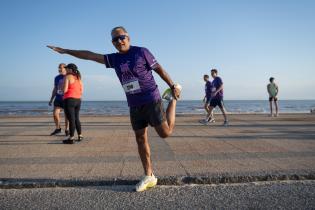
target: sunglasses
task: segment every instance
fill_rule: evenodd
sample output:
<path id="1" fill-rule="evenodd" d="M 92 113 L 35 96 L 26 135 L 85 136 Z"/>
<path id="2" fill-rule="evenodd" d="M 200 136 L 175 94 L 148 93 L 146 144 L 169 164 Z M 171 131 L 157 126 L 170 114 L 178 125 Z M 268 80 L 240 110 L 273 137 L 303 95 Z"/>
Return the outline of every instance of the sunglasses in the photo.
<path id="1" fill-rule="evenodd" d="M 117 42 L 119 40 L 121 41 L 126 40 L 124 39 L 128 36 L 126 35 L 121 35 L 117 36 L 113 38 L 112 39 L 113 42 Z"/>

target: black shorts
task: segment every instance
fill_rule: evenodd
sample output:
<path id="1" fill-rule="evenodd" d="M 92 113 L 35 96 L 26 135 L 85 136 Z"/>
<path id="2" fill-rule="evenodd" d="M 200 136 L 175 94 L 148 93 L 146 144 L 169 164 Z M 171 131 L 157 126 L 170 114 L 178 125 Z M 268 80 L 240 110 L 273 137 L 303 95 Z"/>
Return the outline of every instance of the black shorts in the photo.
<path id="1" fill-rule="evenodd" d="M 272 101 L 277 101 L 278 100 L 277 97 L 269 97 L 269 101 L 271 102 Z"/>
<path id="2" fill-rule="evenodd" d="M 211 108 L 212 107 L 220 106 L 218 107 L 223 108 L 223 100 L 221 99 L 217 99 L 213 98 L 215 99 L 211 99 L 210 104 Z"/>
<path id="3" fill-rule="evenodd" d="M 206 97 L 206 102 L 204 103 L 209 104 L 210 104 L 211 100 L 211 97 Z"/>
<path id="4" fill-rule="evenodd" d="M 59 107 L 63 109 L 64 107 L 64 101 L 62 100 L 54 100 L 54 107 Z"/>
<path id="5" fill-rule="evenodd" d="M 147 127 L 149 124 L 154 127 L 155 126 L 161 125 L 166 119 L 162 101 L 160 100 L 156 102 L 151 102 L 151 103 L 135 107 L 130 107 L 130 119 L 132 126 L 133 130 L 139 130 Z"/>

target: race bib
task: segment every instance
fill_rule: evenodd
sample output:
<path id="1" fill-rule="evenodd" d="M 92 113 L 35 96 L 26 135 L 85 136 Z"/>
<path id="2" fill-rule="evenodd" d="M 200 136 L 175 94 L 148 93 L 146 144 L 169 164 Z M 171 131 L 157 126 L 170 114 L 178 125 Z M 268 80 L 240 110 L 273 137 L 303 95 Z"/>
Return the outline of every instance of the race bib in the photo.
<path id="1" fill-rule="evenodd" d="M 64 94 L 63 91 L 64 90 L 58 89 L 57 92 L 58 95 L 63 95 Z"/>
<path id="2" fill-rule="evenodd" d="M 131 94 L 141 92 L 141 87 L 140 89 L 139 81 L 137 80 L 133 80 L 135 81 L 126 82 L 128 83 L 123 84 L 123 88 L 125 92 Z"/>

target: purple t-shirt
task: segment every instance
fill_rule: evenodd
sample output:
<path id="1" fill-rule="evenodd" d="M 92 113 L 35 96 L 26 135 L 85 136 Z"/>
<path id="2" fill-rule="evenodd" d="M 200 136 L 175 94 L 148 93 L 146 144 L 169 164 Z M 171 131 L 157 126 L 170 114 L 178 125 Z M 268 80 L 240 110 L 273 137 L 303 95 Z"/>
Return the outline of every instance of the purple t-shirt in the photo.
<path id="1" fill-rule="evenodd" d="M 215 92 L 223 83 L 222 79 L 219 77 L 215 77 L 213 81 L 212 82 L 212 92 Z M 223 98 L 223 89 L 221 90 L 213 97 L 211 98 L 222 100 Z"/>
<path id="2" fill-rule="evenodd" d="M 157 85 L 152 74 L 152 70 L 159 64 L 154 57 L 148 49 L 142 47 L 130 46 L 129 51 L 125 54 L 118 53 L 106 54 L 104 56 L 105 66 L 108 68 L 114 68 L 127 97 L 128 106 L 131 107 L 139 106 L 160 100 L 161 98 Z"/>
<path id="3" fill-rule="evenodd" d="M 207 98 L 211 98 L 212 87 L 212 83 L 209 81 L 207 81 L 205 85 L 205 93 Z"/>

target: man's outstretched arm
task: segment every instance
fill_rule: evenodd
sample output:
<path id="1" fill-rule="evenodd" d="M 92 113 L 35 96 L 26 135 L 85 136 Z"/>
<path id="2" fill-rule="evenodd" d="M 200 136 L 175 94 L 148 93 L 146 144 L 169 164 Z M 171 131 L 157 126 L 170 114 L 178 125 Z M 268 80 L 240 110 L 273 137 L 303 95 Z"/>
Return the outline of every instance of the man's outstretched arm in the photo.
<path id="1" fill-rule="evenodd" d="M 104 64 L 104 55 L 95 53 L 90 51 L 80 50 L 76 50 L 64 49 L 62 48 L 49 45 L 47 45 L 47 47 L 61 54 L 68 54 L 72 56 L 76 57 L 80 59 L 91 60 L 99 63 Z"/>

